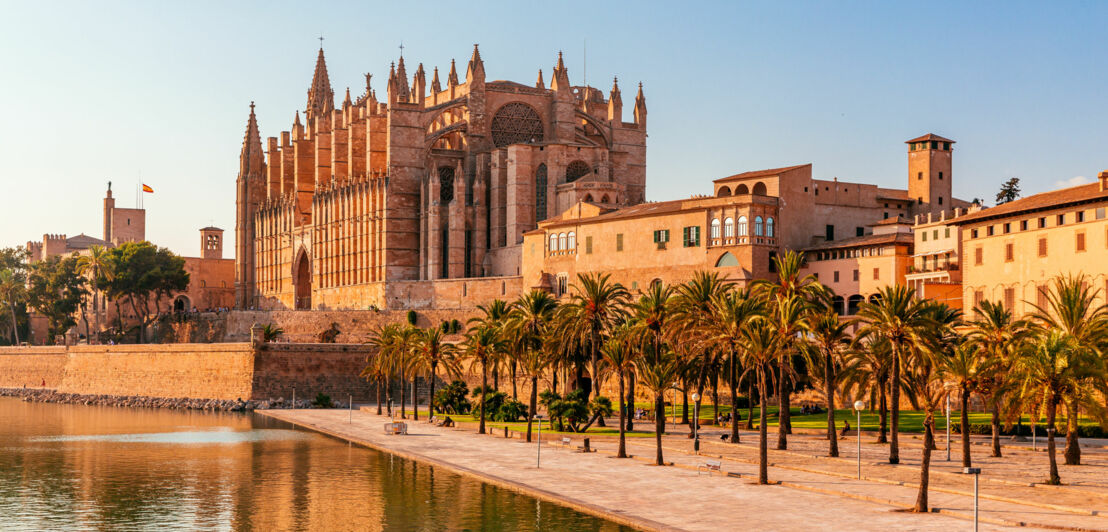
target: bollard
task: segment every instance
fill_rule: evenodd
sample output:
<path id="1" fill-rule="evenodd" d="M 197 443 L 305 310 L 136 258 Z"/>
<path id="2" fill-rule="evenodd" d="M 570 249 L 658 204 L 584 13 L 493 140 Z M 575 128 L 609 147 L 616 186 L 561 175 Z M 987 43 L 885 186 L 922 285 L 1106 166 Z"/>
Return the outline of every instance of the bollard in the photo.
<path id="1" fill-rule="evenodd" d="M 588 438 L 584 438 L 583 441 L 583 452 L 591 452 L 590 445 L 590 439 Z"/>
<path id="2" fill-rule="evenodd" d="M 504 428 L 504 438 L 506 438 L 506 439 L 510 437 L 509 434 L 509 429 L 506 425 Z"/>

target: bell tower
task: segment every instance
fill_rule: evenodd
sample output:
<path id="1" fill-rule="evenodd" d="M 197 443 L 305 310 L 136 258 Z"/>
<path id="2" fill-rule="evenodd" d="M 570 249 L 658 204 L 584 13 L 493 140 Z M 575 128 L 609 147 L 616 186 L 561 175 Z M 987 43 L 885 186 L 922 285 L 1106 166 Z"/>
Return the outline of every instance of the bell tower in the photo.
<path id="1" fill-rule="evenodd" d="M 216 227 L 205 227 L 200 230 L 201 236 L 201 257 L 204 259 L 223 259 L 222 247 L 223 230 Z"/>
<path id="2" fill-rule="evenodd" d="M 932 134 L 928 134 L 908 141 L 908 196 L 913 205 L 912 214 L 938 213 L 952 208 L 952 148 L 955 141 Z"/>

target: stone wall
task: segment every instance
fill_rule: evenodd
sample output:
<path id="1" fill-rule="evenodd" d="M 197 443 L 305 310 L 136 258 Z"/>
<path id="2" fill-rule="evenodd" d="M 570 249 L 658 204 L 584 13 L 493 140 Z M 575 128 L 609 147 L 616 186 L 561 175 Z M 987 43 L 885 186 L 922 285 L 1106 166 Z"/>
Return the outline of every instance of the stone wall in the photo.
<path id="1" fill-rule="evenodd" d="M 253 398 L 291 398 L 294 387 L 298 398 L 313 399 L 320 393 L 326 394 L 334 400 L 346 401 L 351 394 L 355 401 L 375 400 L 375 387 L 358 375 L 366 365 L 366 358 L 370 352 L 365 346 L 345 344 L 271 344 L 265 345 L 254 357 L 253 375 L 251 383 Z"/>
<path id="2" fill-rule="evenodd" d="M 66 349 L 62 347 L 37 347 L 35 348 L 0 348 L 0 387 L 12 388 L 33 387 L 43 387 L 44 381 L 47 388 L 56 388 L 62 381 L 67 360 Z"/>

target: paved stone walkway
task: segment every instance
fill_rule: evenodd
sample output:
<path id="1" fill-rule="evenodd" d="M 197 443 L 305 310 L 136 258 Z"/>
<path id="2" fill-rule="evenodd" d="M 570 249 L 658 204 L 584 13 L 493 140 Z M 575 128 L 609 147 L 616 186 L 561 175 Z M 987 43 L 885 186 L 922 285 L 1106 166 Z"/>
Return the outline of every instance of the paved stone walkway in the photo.
<path id="1" fill-rule="evenodd" d="M 348 412 L 340 410 L 269 410 L 261 413 L 389 452 L 442 467 L 642 529 L 710 531 L 742 529 L 765 530 L 966 530 L 973 526 L 961 517 L 972 514 L 972 498 L 933 493 L 934 504 L 959 515 L 901 513 L 900 493 L 890 497 L 890 491 L 911 489 L 875 481 L 854 479 L 773 467 L 770 478 L 783 484 L 763 487 L 751 483 L 758 467 L 738 460 L 726 460 L 723 469 L 729 475 L 699 476 L 694 469 L 705 458 L 668 450 L 666 460 L 674 461 L 677 467 L 655 467 L 643 459 L 621 460 L 613 458 L 615 441 L 596 442 L 600 452 L 581 454 L 552 441 L 544 441 L 540 469 L 535 469 L 536 445 L 497 435 L 477 435 L 472 427 L 447 429 L 420 422 L 409 424 L 409 436 L 386 436 L 381 428 L 390 419 L 363 411 L 353 412 L 353 422 L 348 422 Z M 997 507 L 983 512 L 983 530 L 1007 530 L 993 523 L 1013 523 L 1020 511 Z M 653 458 L 653 440 L 632 439 L 631 451 L 643 458 Z M 1051 510 L 1018 508 L 1055 518 Z M 666 445 L 680 440 L 672 435 Z"/>

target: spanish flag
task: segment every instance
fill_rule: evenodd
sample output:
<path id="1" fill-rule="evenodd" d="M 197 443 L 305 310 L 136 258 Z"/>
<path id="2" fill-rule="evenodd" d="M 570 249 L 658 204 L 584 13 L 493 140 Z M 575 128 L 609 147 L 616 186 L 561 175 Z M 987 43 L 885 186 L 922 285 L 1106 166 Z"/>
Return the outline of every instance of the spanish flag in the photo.
<path id="1" fill-rule="evenodd" d="M 154 192 L 153 188 L 145 184 L 142 184 L 142 191 L 145 193 L 152 193 Z"/>

